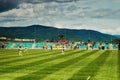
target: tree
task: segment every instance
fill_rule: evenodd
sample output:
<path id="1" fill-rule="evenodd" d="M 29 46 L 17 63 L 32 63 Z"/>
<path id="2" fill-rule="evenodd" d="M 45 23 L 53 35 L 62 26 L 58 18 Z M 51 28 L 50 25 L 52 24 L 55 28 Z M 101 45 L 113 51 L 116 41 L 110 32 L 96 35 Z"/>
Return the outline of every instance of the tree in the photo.
<path id="1" fill-rule="evenodd" d="M 64 34 L 59 34 L 58 36 L 60 40 L 64 39 L 65 35 L 64 37 Z"/>
<path id="2" fill-rule="evenodd" d="M 114 39 L 112 42 L 116 44 L 119 44 L 120 42 L 120 38 L 116 38 L 118 39 Z"/>

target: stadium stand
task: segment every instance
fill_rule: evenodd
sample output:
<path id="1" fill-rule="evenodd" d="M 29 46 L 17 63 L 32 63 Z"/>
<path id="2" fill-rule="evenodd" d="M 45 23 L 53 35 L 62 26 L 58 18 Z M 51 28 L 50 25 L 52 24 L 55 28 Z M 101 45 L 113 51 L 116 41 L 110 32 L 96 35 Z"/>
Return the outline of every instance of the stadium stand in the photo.
<path id="1" fill-rule="evenodd" d="M 60 50 L 61 46 L 61 45 L 56 44 L 58 43 L 50 42 L 45 43 L 47 42 L 35 42 L 37 43 L 33 42 L 8 42 L 6 46 L 7 49 L 11 49 L 12 48 L 17 49 L 19 45 L 23 48 L 28 48 L 35 49 L 33 48 L 38 49 L 42 49 L 44 45 L 47 45 L 47 47 L 49 50 L 51 46 L 54 48 L 59 48 Z M 76 42 L 72 43 L 74 42 L 69 42 L 69 46 L 65 46 L 65 47 L 70 49 L 72 47 L 74 50 L 74 47 L 77 47 L 77 49 L 86 49 L 87 46 L 86 43 L 82 43 Z M 104 45 L 104 49 L 118 49 L 118 45 L 116 44 L 106 43 L 102 43 L 103 47 Z M 93 49 L 99 49 L 99 48 L 101 44 L 101 43 L 98 42 L 93 45 L 91 44 L 90 48 Z"/>

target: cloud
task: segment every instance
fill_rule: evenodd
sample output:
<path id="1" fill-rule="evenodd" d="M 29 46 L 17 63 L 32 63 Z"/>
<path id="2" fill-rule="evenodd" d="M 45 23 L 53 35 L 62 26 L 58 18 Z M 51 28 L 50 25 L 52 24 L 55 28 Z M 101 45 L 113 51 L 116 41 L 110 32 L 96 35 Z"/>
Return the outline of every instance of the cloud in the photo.
<path id="1" fill-rule="evenodd" d="M 34 4 L 35 2 L 35 4 L 38 3 L 39 3 L 52 2 L 63 3 L 76 1 L 80 1 L 78 0 L 22 0 L 23 2 L 32 3 Z"/>
<path id="2" fill-rule="evenodd" d="M 0 0 L 0 12 L 2 12 L 10 10 L 16 7 L 17 7 L 18 3 L 19 5 L 19 0 Z"/>
<path id="3" fill-rule="evenodd" d="M 69 2 L 76 1 L 78 0 L 0 0 L 0 12 L 4 12 L 18 7 L 19 4 L 24 3 L 29 3 L 33 4 L 46 3 L 51 2 L 64 3 Z"/>
<path id="4" fill-rule="evenodd" d="M 17 8 L 14 8 L 8 11 L 0 13 L 0 26 L 26 26 L 36 24 L 51 26 L 53 26 L 61 28 L 66 28 L 83 29 L 91 29 L 96 30 L 107 33 L 114 34 L 120 34 L 119 26 L 120 24 L 120 3 L 116 3 L 116 0 L 114 1 L 110 0 L 100 0 L 102 1 L 94 0 L 20 0 L 20 2 L 13 2 L 17 4 Z M 116 31 L 113 31 L 114 28 L 116 28 Z M 9 0 L 5 0 L 7 1 Z"/>

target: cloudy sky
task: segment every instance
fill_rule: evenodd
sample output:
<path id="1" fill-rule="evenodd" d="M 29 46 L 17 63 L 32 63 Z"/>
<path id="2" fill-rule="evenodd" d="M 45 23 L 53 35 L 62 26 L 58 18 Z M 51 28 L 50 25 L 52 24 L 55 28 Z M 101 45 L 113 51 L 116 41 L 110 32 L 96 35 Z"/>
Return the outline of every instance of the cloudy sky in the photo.
<path id="1" fill-rule="evenodd" d="M 60 28 L 80 29 L 91 29 L 106 33 L 111 34 L 119 34 L 120 36 L 120 0 L 0 0 L 0 27 L 4 27 L 27 26 L 36 24 L 43 25 L 52 26 Z"/>

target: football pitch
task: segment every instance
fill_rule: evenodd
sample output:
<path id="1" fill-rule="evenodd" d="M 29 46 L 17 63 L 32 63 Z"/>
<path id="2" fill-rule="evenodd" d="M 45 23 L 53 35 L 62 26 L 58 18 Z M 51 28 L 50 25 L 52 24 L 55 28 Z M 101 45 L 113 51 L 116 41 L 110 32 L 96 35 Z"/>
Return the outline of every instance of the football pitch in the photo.
<path id="1" fill-rule="evenodd" d="M 23 51 L 23 56 L 18 56 L 18 51 L 14 49 L 2 50 L 1 48 L 0 53 L 0 80 L 120 80 L 120 53 L 116 50 L 65 50 L 64 54 L 61 54 L 61 50 L 52 50 L 54 51 L 49 50 L 45 51 L 46 50 L 36 49 L 31 49 L 27 51 L 29 52 L 24 53 Z"/>

